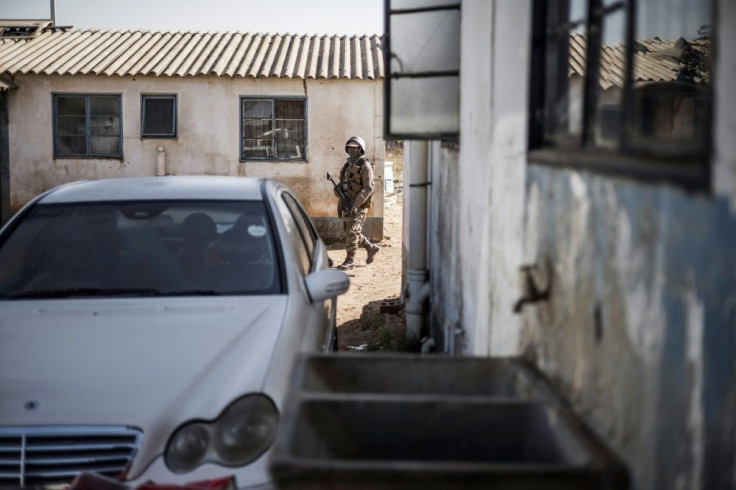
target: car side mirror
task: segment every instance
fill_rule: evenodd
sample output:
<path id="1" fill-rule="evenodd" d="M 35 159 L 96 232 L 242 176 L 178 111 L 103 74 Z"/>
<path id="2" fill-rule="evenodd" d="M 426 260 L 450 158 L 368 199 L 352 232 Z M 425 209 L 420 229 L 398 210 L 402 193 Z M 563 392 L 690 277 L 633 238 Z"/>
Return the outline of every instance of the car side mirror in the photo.
<path id="1" fill-rule="evenodd" d="M 305 278 L 306 287 L 310 298 L 313 303 L 320 302 L 330 298 L 334 298 L 346 292 L 349 288 L 350 282 L 348 277 L 343 271 L 339 270 L 330 269 L 328 270 L 321 270 L 313 272 Z"/>

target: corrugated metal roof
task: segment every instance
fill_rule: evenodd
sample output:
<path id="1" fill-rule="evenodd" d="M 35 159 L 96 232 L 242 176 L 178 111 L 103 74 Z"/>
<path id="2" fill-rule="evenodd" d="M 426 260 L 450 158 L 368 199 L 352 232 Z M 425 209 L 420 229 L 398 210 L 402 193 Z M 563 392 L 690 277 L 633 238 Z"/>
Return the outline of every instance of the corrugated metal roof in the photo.
<path id="1" fill-rule="evenodd" d="M 689 48 L 707 56 L 710 48 L 708 39 L 689 41 L 664 41 L 657 38 L 643 39 L 637 41 L 637 48 L 634 53 L 634 82 L 669 81 L 676 81 L 683 69 L 693 68 L 687 65 L 683 53 Z M 614 86 L 623 87 L 625 79 L 625 50 L 622 44 L 604 45 L 601 54 L 599 84 L 604 90 Z M 585 61 L 587 46 L 587 41 L 585 35 L 574 33 L 570 37 L 569 74 L 583 76 L 585 72 Z M 706 70 L 700 70 L 695 77 L 696 82 L 706 82 L 711 78 Z"/>
<path id="2" fill-rule="evenodd" d="M 333 36 L 274 34 L 187 32 L 83 30 L 71 29 L 66 31 L 48 30 L 31 40 L 0 40 L 0 73 L 17 74 L 76 75 L 83 74 L 133 76 L 191 76 L 210 75 L 236 77 L 321 78 L 328 79 L 377 79 L 384 76 L 382 40 L 380 36 Z"/>

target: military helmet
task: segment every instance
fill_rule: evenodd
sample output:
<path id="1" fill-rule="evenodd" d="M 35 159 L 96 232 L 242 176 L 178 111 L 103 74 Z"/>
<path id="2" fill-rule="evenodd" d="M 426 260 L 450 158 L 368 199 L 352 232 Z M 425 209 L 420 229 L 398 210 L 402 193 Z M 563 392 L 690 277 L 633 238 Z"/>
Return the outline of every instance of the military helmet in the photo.
<path id="1" fill-rule="evenodd" d="M 357 136 L 351 136 L 347 141 L 345 145 L 347 152 L 347 146 L 351 143 L 357 143 L 361 149 L 363 155 L 364 154 L 366 153 L 366 146 L 365 142 L 361 137 Z"/>

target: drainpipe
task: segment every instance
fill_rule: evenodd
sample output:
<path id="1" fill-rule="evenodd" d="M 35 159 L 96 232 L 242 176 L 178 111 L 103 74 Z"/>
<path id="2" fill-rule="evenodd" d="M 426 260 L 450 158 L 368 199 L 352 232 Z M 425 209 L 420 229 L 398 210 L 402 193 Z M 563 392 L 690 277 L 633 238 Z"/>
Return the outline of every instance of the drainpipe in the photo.
<path id="1" fill-rule="evenodd" d="M 8 106 L 9 90 L 0 91 L 0 226 L 4 225 L 10 218 L 10 190 L 9 169 L 10 165 L 9 152 L 9 110 Z"/>
<path id="2" fill-rule="evenodd" d="M 407 340 L 412 341 L 421 340 L 426 310 L 425 305 L 428 298 L 430 288 L 428 278 L 427 260 L 428 200 L 430 182 L 428 178 L 428 141 L 410 141 L 409 164 L 409 236 L 407 270 L 407 282 L 405 289 L 407 320 Z"/>
<path id="3" fill-rule="evenodd" d="M 50 0 L 50 19 L 52 23 L 52 25 L 55 25 L 55 19 L 56 7 L 55 0 Z"/>
<path id="4" fill-rule="evenodd" d="M 157 156 L 157 167 L 156 176 L 166 176 L 166 157 L 165 148 L 162 146 L 158 146 L 157 151 L 158 155 Z"/>

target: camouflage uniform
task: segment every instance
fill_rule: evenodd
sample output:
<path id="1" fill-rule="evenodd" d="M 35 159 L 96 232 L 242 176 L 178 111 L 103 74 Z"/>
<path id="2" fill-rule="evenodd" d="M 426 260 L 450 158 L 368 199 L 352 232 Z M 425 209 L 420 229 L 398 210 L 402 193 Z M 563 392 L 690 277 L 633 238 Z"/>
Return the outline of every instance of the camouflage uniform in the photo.
<path id="1" fill-rule="evenodd" d="M 365 245 L 367 239 L 362 233 L 368 210 L 372 203 L 371 196 L 374 188 L 373 169 L 372 164 L 364 157 L 360 157 L 352 161 L 349 157 L 340 173 L 341 187 L 350 200 L 357 204 L 357 212 L 352 216 L 340 210 L 344 228 L 346 250 L 352 252 Z"/>
<path id="2" fill-rule="evenodd" d="M 338 202 L 338 212 L 343 222 L 346 249 L 348 253 L 346 260 L 339 268 L 353 268 L 353 258 L 358 247 L 364 247 L 368 253 L 366 263 L 370 264 L 380 247 L 371 243 L 362 233 L 368 210 L 372 203 L 372 196 L 374 188 L 373 166 L 365 156 L 365 144 L 361 137 L 351 137 L 346 144 L 346 146 L 357 143 L 362 151 L 360 156 L 352 156 L 347 159 L 340 172 L 340 187 L 354 206 L 355 212 L 352 214 L 342 209 Z"/>

